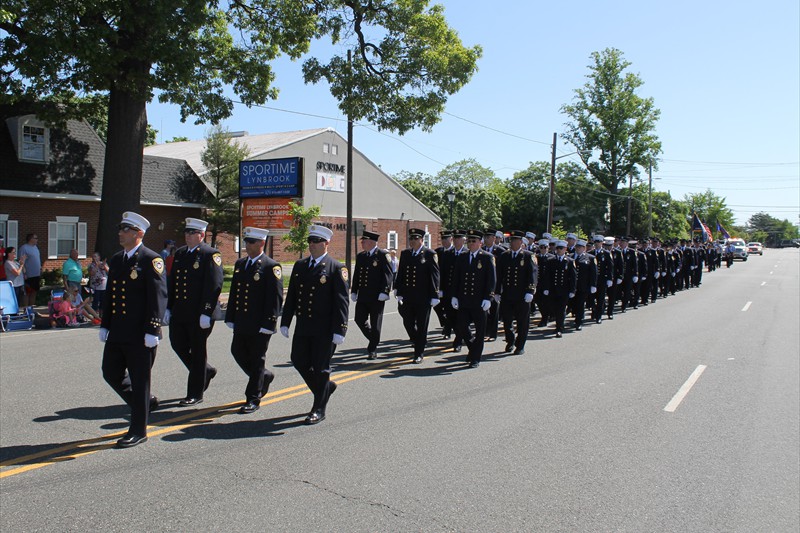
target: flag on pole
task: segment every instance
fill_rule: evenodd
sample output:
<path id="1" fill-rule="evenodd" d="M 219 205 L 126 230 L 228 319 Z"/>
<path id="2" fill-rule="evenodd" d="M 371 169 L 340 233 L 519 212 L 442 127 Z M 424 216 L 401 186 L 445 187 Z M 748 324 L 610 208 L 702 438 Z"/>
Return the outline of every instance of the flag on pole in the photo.
<path id="1" fill-rule="evenodd" d="M 717 220 L 717 230 L 720 234 L 721 232 L 722 237 L 726 239 L 730 239 L 730 236 L 728 232 L 721 225 Z"/>
<path id="2" fill-rule="evenodd" d="M 701 233 L 701 242 L 708 242 L 713 240 L 711 233 L 707 226 L 700 220 L 696 213 L 693 213 L 692 233 Z"/>

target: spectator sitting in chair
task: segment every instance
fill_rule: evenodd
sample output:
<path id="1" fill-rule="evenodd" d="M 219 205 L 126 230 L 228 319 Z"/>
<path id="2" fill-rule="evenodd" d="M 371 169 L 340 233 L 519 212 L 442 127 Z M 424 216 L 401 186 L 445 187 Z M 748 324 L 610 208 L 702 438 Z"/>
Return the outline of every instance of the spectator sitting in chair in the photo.
<path id="1" fill-rule="evenodd" d="M 62 275 L 65 289 L 74 288 L 79 289 L 80 287 L 83 276 L 82 267 L 78 259 L 78 250 L 72 248 L 69 258 L 65 262 L 62 269 Z"/>

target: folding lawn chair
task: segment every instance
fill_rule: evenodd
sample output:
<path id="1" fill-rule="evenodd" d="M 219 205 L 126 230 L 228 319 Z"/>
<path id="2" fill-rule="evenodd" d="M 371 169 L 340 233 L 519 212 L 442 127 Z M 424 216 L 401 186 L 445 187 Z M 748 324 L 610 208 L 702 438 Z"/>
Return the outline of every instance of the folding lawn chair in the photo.
<path id="1" fill-rule="evenodd" d="M 29 330 L 33 328 L 34 314 L 31 309 L 27 308 L 20 310 L 14 289 L 11 281 L 0 281 L 0 308 L 2 309 L 0 316 L 3 331 L 25 330 Z"/>

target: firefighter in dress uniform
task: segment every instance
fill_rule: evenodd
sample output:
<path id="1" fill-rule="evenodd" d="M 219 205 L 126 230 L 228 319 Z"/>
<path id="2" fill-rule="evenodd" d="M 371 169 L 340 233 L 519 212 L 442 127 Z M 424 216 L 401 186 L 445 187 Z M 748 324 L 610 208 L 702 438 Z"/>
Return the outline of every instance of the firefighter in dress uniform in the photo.
<path id="1" fill-rule="evenodd" d="M 586 304 L 588 298 L 597 292 L 597 267 L 594 255 L 586 253 L 586 241 L 582 239 L 577 239 L 575 245 L 575 254 L 574 259 L 576 270 L 576 287 L 575 296 L 572 300 L 572 307 L 575 320 L 575 326 L 578 331 L 582 330 Z"/>
<path id="2" fill-rule="evenodd" d="M 440 272 L 436 253 L 423 245 L 425 230 L 417 228 L 410 228 L 408 237 L 410 246 L 401 253 L 400 264 L 395 289 L 395 295 L 399 305 L 399 312 L 403 320 L 403 324 L 413 347 L 413 362 L 417 364 L 422 363 L 426 344 L 431 308 L 440 303 L 439 292 Z"/>
<path id="3" fill-rule="evenodd" d="M 510 232 L 510 248 L 498 257 L 496 270 L 497 282 L 495 298 L 499 303 L 499 310 L 504 326 L 506 344 L 505 352 L 513 351 L 514 355 L 524 354 L 530 320 L 530 309 L 536 286 L 538 270 L 532 255 L 523 245 L 524 232 L 515 230 Z"/>
<path id="4" fill-rule="evenodd" d="M 604 235 L 594 235 L 593 240 L 594 249 L 588 252 L 595 256 L 595 261 L 598 269 L 597 290 L 594 294 L 590 304 L 592 318 L 597 324 L 602 323 L 602 317 L 605 305 L 606 291 L 611 288 L 614 282 L 614 267 L 612 258 L 610 252 L 603 247 L 605 240 Z"/>
<path id="5" fill-rule="evenodd" d="M 467 362 L 469 368 L 477 368 L 481 361 L 485 340 L 487 314 L 490 308 L 496 286 L 495 256 L 481 249 L 483 234 L 477 230 L 471 230 L 467 232 L 468 253 L 460 255 L 456 261 L 453 285 L 450 290 L 451 306 L 458 311 L 460 333 L 468 349 Z M 473 338 L 470 328 L 473 324 L 475 331 Z"/>
<path id="6" fill-rule="evenodd" d="M 573 260 L 566 256 L 567 241 L 557 240 L 555 247 L 556 255 L 548 259 L 546 269 L 546 277 L 543 290 L 544 296 L 549 299 L 549 308 L 556 322 L 556 337 L 561 339 L 564 329 L 564 325 L 568 300 L 575 297 L 577 279 L 575 267 Z"/>
<path id="7" fill-rule="evenodd" d="M 248 382 L 245 389 L 245 403 L 240 409 L 240 413 L 245 414 L 251 413 L 259 409 L 261 398 L 267 394 L 270 385 L 274 379 L 274 375 L 266 366 L 266 355 L 271 337 L 277 330 L 277 322 L 281 313 L 283 298 L 282 270 L 280 264 L 265 254 L 264 250 L 269 231 L 265 229 L 246 227 L 243 232 L 247 256 L 236 260 L 225 318 L 226 325 L 233 330 L 233 339 L 231 345 L 231 352 L 236 362 L 248 377 Z"/>
<path id="8" fill-rule="evenodd" d="M 437 255 L 437 259 L 440 269 L 440 292 L 441 290 L 441 285 L 444 281 L 444 273 L 445 255 L 449 252 L 453 250 L 453 231 L 449 230 L 440 232 L 441 245 L 435 249 Z M 442 338 L 449 339 L 452 333 L 453 327 L 449 320 L 448 313 L 448 306 L 446 301 L 439 295 L 440 302 L 433 308 L 438 318 L 442 331 Z"/>
<path id="9" fill-rule="evenodd" d="M 208 363 L 207 340 L 213 329 L 214 322 L 212 316 L 217 305 L 224 278 L 220 251 L 204 243 L 208 222 L 194 218 L 186 218 L 185 235 L 186 245 L 175 252 L 172 269 L 168 281 L 168 299 L 164 322 L 170 326 L 169 337 L 173 349 L 189 371 L 186 397 L 179 402 L 179 406 L 193 406 L 202 402 L 204 393 L 210 382 L 217 375 L 217 370 Z"/>
<path id="10" fill-rule="evenodd" d="M 310 256 L 295 262 L 282 312 L 280 332 L 284 337 L 289 338 L 289 328 L 295 316 L 297 320 L 292 338 L 291 361 L 313 394 L 314 399 L 311 410 L 304 421 L 310 425 L 319 423 L 326 418 L 326 410 L 329 399 L 338 386 L 330 378 L 330 363 L 336 346 L 344 342 L 348 324 L 349 298 L 349 274 L 346 268 L 328 255 L 328 247 L 333 234 L 332 230 L 320 225 L 312 225 L 309 229 L 308 243 Z"/>
<path id="11" fill-rule="evenodd" d="M 144 246 L 142 240 L 151 223 L 142 216 L 133 212 L 125 212 L 119 225 L 119 243 L 124 248 L 109 259 L 107 294 L 103 302 L 103 313 L 99 337 L 101 342 L 105 343 L 102 361 L 102 371 L 104 379 L 131 408 L 131 418 L 128 432 L 116 442 L 117 446 L 123 448 L 135 446 L 146 441 L 149 412 L 158 407 L 158 399 L 150 394 L 151 371 L 161 335 L 161 325 L 167 298 L 164 262 L 158 253 Z"/>
<path id="12" fill-rule="evenodd" d="M 377 348 L 380 341 L 385 302 L 389 299 L 389 295 L 392 287 L 393 275 L 391 268 L 391 257 L 388 251 L 377 246 L 379 235 L 366 230 L 362 232 L 361 241 L 362 250 L 357 256 L 351 283 L 351 299 L 355 304 L 355 312 L 354 321 L 368 341 L 367 350 L 369 360 L 377 359 Z"/>

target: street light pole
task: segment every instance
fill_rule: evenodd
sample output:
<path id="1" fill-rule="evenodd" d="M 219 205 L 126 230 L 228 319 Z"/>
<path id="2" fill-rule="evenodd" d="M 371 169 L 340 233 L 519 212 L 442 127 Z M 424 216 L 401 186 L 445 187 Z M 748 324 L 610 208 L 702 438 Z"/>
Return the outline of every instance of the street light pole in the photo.
<path id="1" fill-rule="evenodd" d="M 652 224 L 653 220 L 652 215 L 652 161 L 650 161 L 648 170 L 649 178 L 648 204 L 648 238 L 652 237 Z"/>

